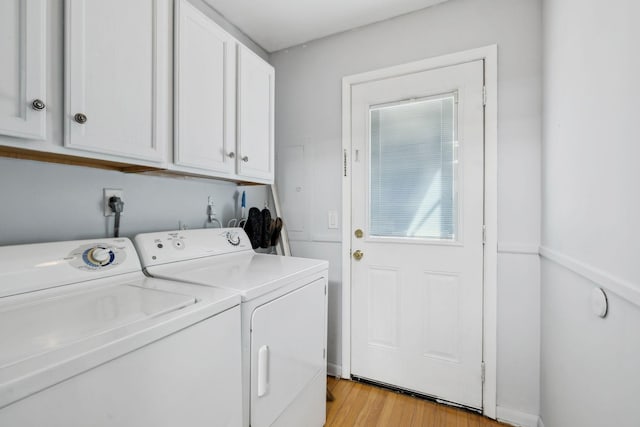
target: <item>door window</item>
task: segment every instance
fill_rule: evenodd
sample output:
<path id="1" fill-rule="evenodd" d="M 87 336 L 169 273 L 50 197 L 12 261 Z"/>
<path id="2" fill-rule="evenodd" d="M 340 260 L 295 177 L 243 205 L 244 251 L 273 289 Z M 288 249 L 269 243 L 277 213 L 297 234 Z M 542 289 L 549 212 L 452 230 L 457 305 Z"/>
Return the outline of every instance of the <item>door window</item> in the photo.
<path id="1" fill-rule="evenodd" d="M 407 102 L 372 106 L 370 110 L 370 165 L 369 188 L 369 225 L 370 235 L 376 237 L 417 238 L 447 240 L 456 240 L 458 224 L 457 175 L 457 137 L 456 133 L 457 99 L 456 92 Z"/>

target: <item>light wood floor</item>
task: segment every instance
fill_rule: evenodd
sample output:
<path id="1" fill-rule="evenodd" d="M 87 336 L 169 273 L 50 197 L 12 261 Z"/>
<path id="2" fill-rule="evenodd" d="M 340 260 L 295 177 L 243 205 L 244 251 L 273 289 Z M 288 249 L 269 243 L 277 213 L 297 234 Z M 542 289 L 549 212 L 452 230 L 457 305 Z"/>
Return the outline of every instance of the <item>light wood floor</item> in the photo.
<path id="1" fill-rule="evenodd" d="M 411 427 L 415 426 L 428 427 L 502 427 L 506 425 L 472 413 L 421 399 L 412 397 L 377 387 L 347 380 L 328 377 L 328 387 L 336 399 L 332 402 L 327 401 L 327 418 L 326 427 L 348 427 L 357 426 L 374 427 Z"/>

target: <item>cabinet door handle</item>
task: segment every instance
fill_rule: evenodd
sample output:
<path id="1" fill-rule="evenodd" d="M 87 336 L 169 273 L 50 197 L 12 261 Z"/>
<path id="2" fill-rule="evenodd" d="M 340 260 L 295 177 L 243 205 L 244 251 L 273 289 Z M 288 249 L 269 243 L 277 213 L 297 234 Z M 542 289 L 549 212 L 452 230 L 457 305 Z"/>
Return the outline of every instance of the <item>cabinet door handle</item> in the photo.
<path id="1" fill-rule="evenodd" d="M 249 160 L 248 156 L 243 156 L 242 159 L 243 162 L 248 162 Z"/>
<path id="2" fill-rule="evenodd" d="M 229 152 L 227 155 L 228 157 L 232 159 L 235 158 L 235 153 L 233 152 Z"/>
<path id="3" fill-rule="evenodd" d="M 45 103 L 42 100 L 38 99 L 34 99 L 32 103 L 32 108 L 37 111 L 40 111 L 45 109 L 46 107 Z"/>
<path id="4" fill-rule="evenodd" d="M 77 123 L 82 124 L 86 123 L 87 121 L 88 120 L 86 115 L 82 113 L 78 113 L 74 115 L 74 119 Z"/>

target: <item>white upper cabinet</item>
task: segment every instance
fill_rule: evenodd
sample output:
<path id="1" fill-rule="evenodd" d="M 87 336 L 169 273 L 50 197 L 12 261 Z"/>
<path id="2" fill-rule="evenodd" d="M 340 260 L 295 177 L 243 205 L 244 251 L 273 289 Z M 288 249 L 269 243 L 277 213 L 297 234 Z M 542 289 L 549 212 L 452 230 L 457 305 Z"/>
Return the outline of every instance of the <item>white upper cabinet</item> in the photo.
<path id="1" fill-rule="evenodd" d="M 274 85 L 275 75 L 274 68 L 243 45 L 239 45 L 238 50 L 237 125 L 237 141 L 238 175 L 249 180 L 256 180 L 260 182 L 273 182 L 274 172 Z"/>
<path id="2" fill-rule="evenodd" d="M 274 175 L 274 69 L 268 63 L 244 46 L 186 0 L 177 0 L 175 9 L 174 96 L 174 145 L 172 170 L 237 180 L 272 184 Z"/>
<path id="3" fill-rule="evenodd" d="M 183 167 L 193 168 L 223 176 L 232 176 L 235 172 L 235 60 L 235 40 L 205 15 L 185 0 L 177 0 L 175 9 L 174 120 L 174 164 Z"/>
<path id="4" fill-rule="evenodd" d="M 0 5 L 0 53 L 2 57 L 0 64 L 0 134 L 33 139 L 46 139 L 46 12 L 47 0 L 1 0 Z"/>
<path id="5" fill-rule="evenodd" d="M 170 44 L 169 0 L 112 0 L 106 1 L 84 0 L 65 0 L 65 53 L 65 147 L 131 159 L 161 164 L 165 160 L 169 118 L 167 93 L 169 88 L 168 75 L 170 64 L 168 60 Z"/>

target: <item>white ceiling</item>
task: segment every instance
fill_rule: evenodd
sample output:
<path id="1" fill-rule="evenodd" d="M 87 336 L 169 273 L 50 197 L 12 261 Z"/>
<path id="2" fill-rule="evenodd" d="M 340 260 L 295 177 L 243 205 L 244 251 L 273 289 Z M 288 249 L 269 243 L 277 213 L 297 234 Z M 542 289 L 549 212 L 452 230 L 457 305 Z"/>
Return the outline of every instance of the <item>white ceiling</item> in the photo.
<path id="1" fill-rule="evenodd" d="M 322 37 L 394 17 L 440 3 L 447 0 L 204 0 L 212 7 L 267 51 L 272 52 Z"/>

